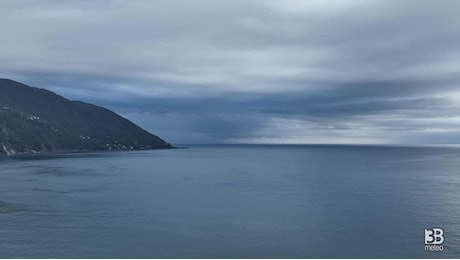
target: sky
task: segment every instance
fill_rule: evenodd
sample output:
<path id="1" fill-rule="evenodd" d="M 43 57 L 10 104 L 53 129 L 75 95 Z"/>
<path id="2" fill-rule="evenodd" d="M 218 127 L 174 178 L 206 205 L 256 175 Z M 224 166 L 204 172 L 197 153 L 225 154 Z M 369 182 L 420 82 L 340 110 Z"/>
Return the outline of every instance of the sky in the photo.
<path id="1" fill-rule="evenodd" d="M 460 1 L 339 0 L 333 1 L 268 0 L 264 1 L 212 0 L 100 1 L 2 0 L 0 4 L 0 77 L 13 79 L 34 86 L 49 89 L 71 100 L 80 100 L 109 108 L 173 144 L 226 143 L 342 144 L 460 144 Z"/>

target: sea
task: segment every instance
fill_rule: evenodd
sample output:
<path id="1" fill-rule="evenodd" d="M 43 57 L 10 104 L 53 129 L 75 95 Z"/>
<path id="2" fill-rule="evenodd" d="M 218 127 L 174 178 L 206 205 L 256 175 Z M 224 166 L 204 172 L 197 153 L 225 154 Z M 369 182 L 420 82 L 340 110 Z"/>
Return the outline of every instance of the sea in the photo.
<path id="1" fill-rule="evenodd" d="M 460 258 L 460 147 L 418 147 L 327 145 L 215 145 L 211 146 L 191 146 L 187 149 L 117 152 L 107 152 L 26 156 L 0 159 L 0 258 Z M 425 230 L 442 229 L 442 251 L 426 251 Z"/>

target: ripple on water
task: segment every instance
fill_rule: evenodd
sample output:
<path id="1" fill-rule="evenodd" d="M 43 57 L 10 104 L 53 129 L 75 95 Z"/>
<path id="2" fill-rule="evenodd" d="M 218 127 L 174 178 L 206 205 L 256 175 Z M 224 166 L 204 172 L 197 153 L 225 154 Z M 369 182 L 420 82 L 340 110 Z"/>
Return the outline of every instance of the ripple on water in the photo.
<path id="1" fill-rule="evenodd" d="M 22 212 L 26 211 L 26 207 L 23 205 L 19 203 L 8 202 L 1 200 L 0 201 L 0 214 L 5 214 Z"/>

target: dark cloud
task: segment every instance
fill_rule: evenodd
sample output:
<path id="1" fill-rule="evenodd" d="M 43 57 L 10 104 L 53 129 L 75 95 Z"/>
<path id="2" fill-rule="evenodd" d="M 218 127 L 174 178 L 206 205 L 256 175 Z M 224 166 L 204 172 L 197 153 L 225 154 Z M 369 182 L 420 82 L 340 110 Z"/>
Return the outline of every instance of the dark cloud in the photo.
<path id="1" fill-rule="evenodd" d="M 229 1 L 219 0 L 169 1 L 31 1 L 2 1 L 0 12 L 0 29 L 3 35 L 0 45 L 0 76 L 16 79 L 32 85 L 48 88 L 72 99 L 80 99 L 108 107 L 174 143 L 220 142 L 399 143 L 458 143 L 460 92 L 460 21 L 458 1 L 367 1 L 355 0 L 323 1 L 319 0 L 301 1 Z"/>

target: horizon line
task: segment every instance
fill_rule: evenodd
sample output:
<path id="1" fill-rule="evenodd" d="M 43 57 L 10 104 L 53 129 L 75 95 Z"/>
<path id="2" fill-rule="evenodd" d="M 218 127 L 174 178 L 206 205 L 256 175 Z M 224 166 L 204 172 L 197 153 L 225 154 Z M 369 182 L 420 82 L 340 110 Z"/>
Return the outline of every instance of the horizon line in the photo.
<path id="1" fill-rule="evenodd" d="M 386 147 L 384 146 L 391 147 L 460 147 L 460 143 L 458 144 L 414 144 L 392 143 L 377 143 L 373 144 L 371 143 L 367 144 L 353 143 L 182 143 L 180 144 L 173 144 L 173 146 L 233 146 L 249 146 L 247 145 L 256 146 L 375 146 Z"/>

